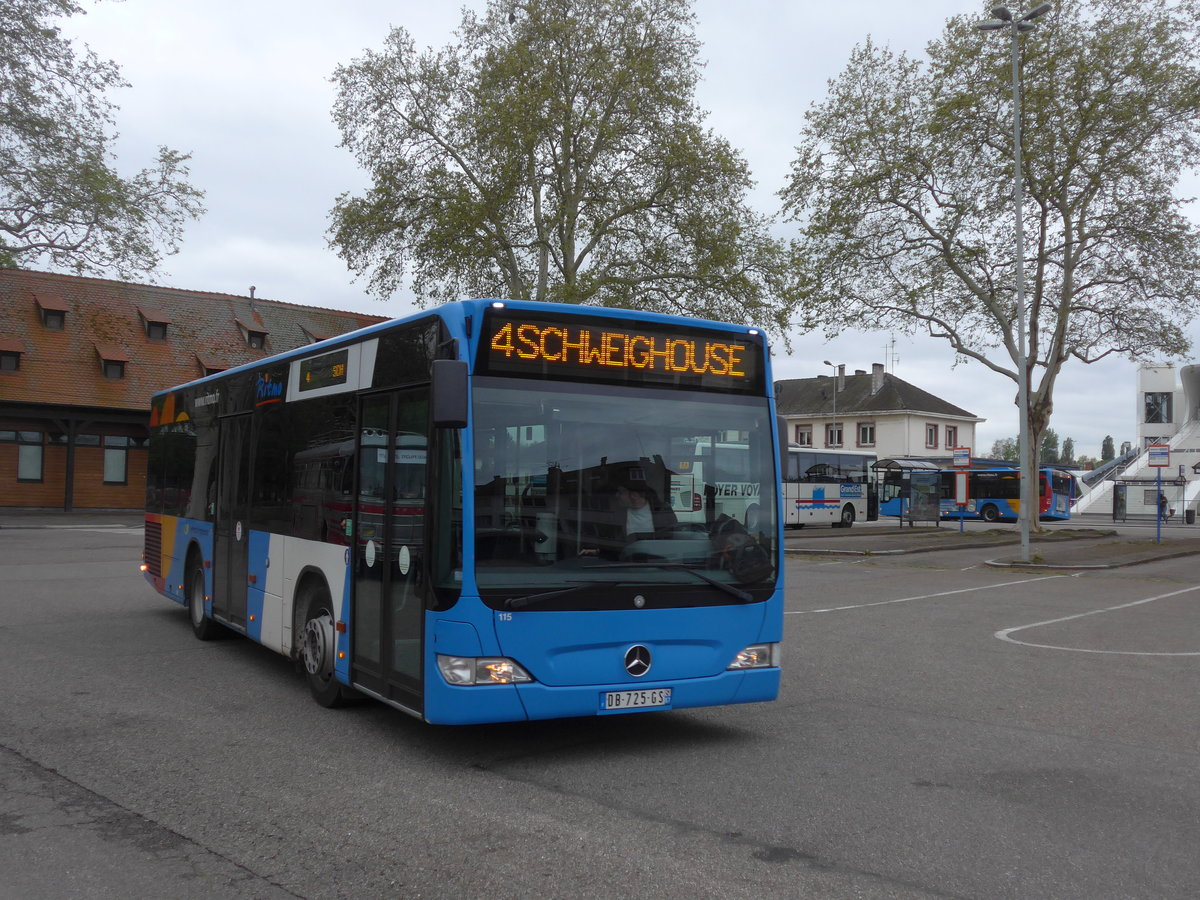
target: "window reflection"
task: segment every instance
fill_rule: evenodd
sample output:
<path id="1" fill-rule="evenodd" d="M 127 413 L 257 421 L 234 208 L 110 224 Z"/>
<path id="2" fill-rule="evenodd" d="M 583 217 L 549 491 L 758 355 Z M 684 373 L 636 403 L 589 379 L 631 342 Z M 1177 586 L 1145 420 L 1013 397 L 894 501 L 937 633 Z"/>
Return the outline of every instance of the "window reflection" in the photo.
<path id="1" fill-rule="evenodd" d="M 691 586 L 703 593 L 713 593 L 705 580 L 688 574 L 691 569 L 723 583 L 766 589 L 774 579 L 774 464 L 766 400 L 665 391 L 546 385 L 478 378 L 474 398 L 476 575 L 481 589 L 610 583 L 636 569 L 639 580 Z"/>

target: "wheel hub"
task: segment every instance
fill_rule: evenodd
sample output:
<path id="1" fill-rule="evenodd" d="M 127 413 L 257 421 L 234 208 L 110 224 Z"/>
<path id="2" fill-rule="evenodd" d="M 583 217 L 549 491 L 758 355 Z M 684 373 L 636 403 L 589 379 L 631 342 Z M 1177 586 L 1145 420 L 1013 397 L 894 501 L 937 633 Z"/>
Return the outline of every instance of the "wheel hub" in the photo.
<path id="1" fill-rule="evenodd" d="M 331 618 L 328 614 L 323 614 L 318 617 L 311 619 L 306 623 L 302 654 L 306 671 L 311 675 L 326 679 L 332 674 L 334 630 Z"/>

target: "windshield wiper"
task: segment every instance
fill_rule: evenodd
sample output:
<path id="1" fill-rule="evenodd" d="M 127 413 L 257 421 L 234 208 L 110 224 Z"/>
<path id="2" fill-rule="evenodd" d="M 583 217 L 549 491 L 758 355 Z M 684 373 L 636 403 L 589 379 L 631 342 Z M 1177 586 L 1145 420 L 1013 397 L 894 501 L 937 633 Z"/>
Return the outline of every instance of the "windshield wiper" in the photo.
<path id="1" fill-rule="evenodd" d="M 514 610 L 526 609 L 543 601 L 576 593 L 590 587 L 594 587 L 598 585 L 613 586 L 624 583 L 620 581 L 604 582 L 582 581 L 570 587 L 517 597 L 507 598 L 504 602 L 505 609 Z"/>
<path id="2" fill-rule="evenodd" d="M 675 571 L 683 571 L 733 596 L 743 603 L 754 602 L 755 598 L 749 593 L 728 583 L 716 579 L 686 565 L 681 563 L 661 562 L 642 562 L 620 562 L 584 567 L 588 568 L 654 568 Z"/>

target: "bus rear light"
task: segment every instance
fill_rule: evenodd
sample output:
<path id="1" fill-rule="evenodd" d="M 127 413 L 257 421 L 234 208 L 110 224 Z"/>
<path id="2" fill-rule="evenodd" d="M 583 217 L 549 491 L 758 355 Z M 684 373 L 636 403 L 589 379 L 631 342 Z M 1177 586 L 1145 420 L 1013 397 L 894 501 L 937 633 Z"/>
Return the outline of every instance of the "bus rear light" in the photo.
<path id="1" fill-rule="evenodd" d="M 146 563 L 142 563 L 139 567 L 140 572 L 144 573 L 148 571 L 149 567 Z"/>
<path id="2" fill-rule="evenodd" d="M 731 670 L 758 668 L 779 667 L 780 663 L 780 643 L 763 643 L 749 646 L 740 651 L 727 668 Z"/>
<path id="3" fill-rule="evenodd" d="M 480 658 L 451 656 L 438 654 L 437 659 L 438 668 L 446 682 L 453 685 L 468 686 L 526 683 L 534 681 L 527 671 L 513 660 L 505 658 Z"/>

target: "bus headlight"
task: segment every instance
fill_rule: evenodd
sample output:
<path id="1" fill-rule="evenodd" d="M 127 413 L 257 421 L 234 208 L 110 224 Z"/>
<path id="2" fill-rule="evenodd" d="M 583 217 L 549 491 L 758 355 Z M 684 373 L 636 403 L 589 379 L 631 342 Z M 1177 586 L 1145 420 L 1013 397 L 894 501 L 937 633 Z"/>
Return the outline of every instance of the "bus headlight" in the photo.
<path id="1" fill-rule="evenodd" d="M 526 670 L 513 660 L 506 658 L 480 658 L 451 656 L 438 654 L 437 664 L 442 676 L 448 684 L 465 686 L 484 685 L 511 684 L 533 682 L 532 678 Z"/>
<path id="2" fill-rule="evenodd" d="M 749 646 L 740 651 L 727 668 L 731 670 L 774 667 L 780 667 L 780 643 L 764 643 Z"/>

